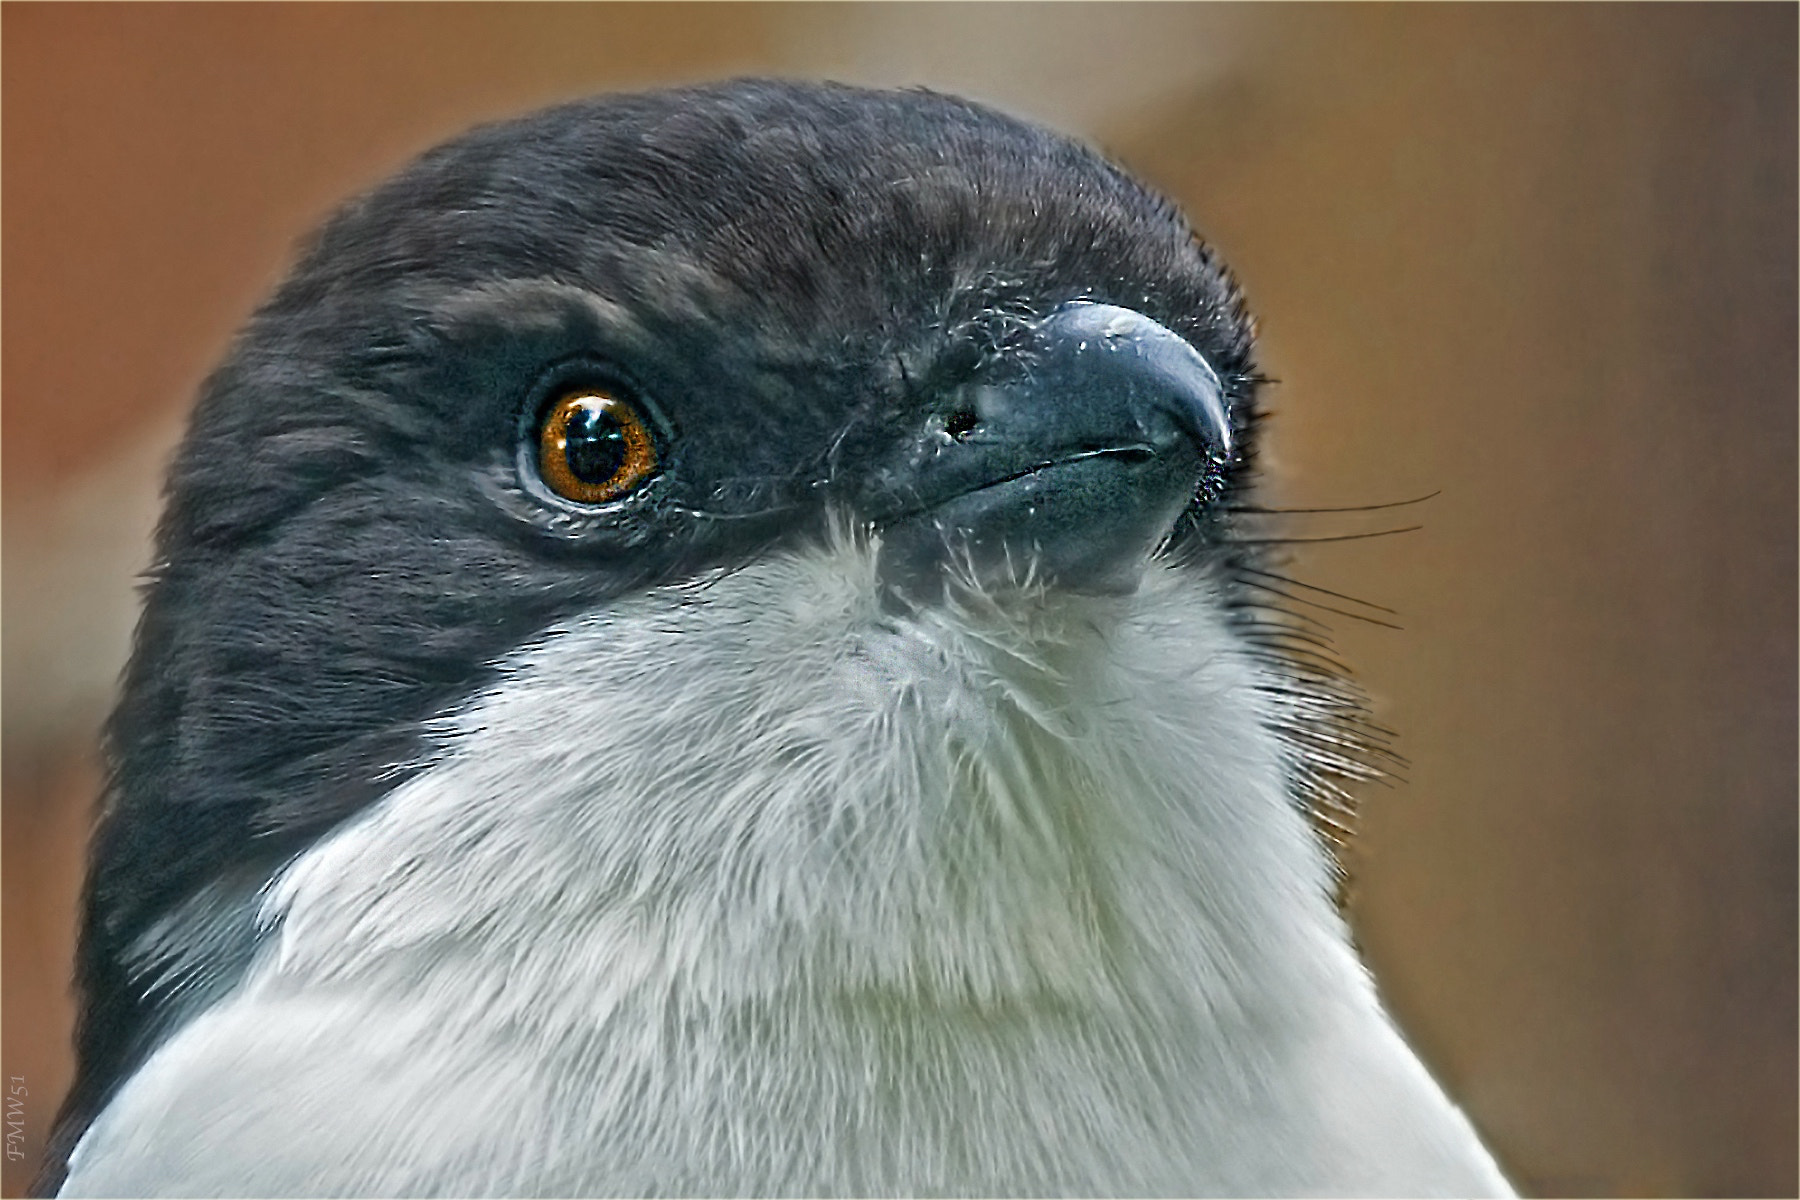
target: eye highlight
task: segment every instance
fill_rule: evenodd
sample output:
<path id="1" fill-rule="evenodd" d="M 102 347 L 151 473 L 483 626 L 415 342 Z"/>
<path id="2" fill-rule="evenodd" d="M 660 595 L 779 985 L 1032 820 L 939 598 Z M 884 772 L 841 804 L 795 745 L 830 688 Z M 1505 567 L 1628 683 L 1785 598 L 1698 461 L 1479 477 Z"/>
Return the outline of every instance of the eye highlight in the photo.
<path id="1" fill-rule="evenodd" d="M 538 425 L 536 456 L 537 471 L 544 484 L 560 498 L 580 504 L 601 504 L 630 493 L 653 474 L 658 464 L 654 440 L 644 418 L 631 403 L 605 390 L 589 387 L 565 391 L 548 405 Z"/>

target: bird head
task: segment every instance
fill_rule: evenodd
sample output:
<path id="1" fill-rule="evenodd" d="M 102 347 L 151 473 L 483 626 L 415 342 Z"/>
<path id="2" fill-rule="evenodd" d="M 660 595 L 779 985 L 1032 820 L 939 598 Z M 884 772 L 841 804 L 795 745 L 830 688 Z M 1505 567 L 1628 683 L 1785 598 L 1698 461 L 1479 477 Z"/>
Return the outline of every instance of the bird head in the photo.
<path id="1" fill-rule="evenodd" d="M 1297 736 L 1341 698 L 1288 672 L 1247 587 L 1230 499 L 1248 484 L 1255 414 L 1252 326 L 1232 279 L 1171 205 L 1075 141 L 931 92 L 741 83 L 579 103 L 480 129 L 433 151 L 332 218 L 205 385 L 171 473 L 142 620 L 109 737 L 110 782 L 93 858 L 82 952 L 82 1069 L 66 1129 L 78 1129 L 132 1064 L 271 954 L 291 969 L 344 978 L 380 968 L 421 981 L 476 940 L 542 980 L 602 958 L 609 980 L 671 971 L 714 990 L 830 977 L 991 995 L 1074 976 L 1128 975 L 1130 957 L 1190 953 L 1129 932 L 1177 892 L 1254 908 L 1223 881 L 1259 861 L 1236 834 L 1250 809 L 1304 805 L 1312 760 Z M 1318 889 L 1324 869 L 1301 866 L 1270 888 Z M 583 976 L 561 993 L 593 1000 Z"/>

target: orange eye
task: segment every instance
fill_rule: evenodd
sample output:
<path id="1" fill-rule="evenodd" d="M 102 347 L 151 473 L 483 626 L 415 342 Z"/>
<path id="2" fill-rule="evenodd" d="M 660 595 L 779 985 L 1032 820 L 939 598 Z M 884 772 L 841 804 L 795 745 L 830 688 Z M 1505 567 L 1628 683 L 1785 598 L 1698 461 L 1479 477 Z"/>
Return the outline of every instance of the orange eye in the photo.
<path id="1" fill-rule="evenodd" d="M 634 407 L 618 397 L 592 388 L 568 392 L 552 402 L 539 426 L 537 464 L 542 481 L 560 497 L 580 504 L 600 504 L 626 495 L 650 477 L 657 465 L 654 442 L 647 424 Z"/>

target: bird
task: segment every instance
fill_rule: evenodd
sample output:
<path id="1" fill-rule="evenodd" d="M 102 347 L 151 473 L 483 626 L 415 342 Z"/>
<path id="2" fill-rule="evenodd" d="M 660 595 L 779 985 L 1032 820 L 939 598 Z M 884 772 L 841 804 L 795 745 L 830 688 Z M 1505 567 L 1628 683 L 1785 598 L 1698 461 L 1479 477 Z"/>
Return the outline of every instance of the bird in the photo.
<path id="1" fill-rule="evenodd" d="M 1337 904 L 1330 814 L 1379 752 L 1357 696 L 1270 592 L 1271 550 L 1246 532 L 1260 413 L 1254 325 L 1237 280 L 1172 203 L 1078 140 L 944 93 L 754 79 L 584 99 L 475 129 L 427 153 L 329 218 L 203 385 L 170 471 L 132 652 L 111 719 L 77 955 L 77 1069 L 39 1190 L 67 1196 L 1078 1194 L 1511 1194 L 1494 1156 L 1389 1018 Z"/>

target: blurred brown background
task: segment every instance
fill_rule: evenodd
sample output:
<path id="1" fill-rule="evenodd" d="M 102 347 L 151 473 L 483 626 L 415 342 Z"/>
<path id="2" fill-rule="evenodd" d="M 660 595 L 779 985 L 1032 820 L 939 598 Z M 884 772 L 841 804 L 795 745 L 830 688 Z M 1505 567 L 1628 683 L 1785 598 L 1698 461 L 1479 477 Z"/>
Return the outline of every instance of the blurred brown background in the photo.
<path id="1" fill-rule="evenodd" d="M 1394 1011 L 1527 1191 L 1600 1194 L 1796 1193 L 1796 9 L 1789 5 L 1529 7 L 839 6 L 6 6 L 0 14 L 3 64 L 4 1068 L 27 1082 L 26 1161 L 5 1161 L 4 1194 L 20 1195 L 69 1071 L 67 977 L 83 830 L 97 782 L 92 739 L 125 652 L 160 467 L 198 380 L 288 261 L 292 243 L 336 202 L 468 124 L 589 92 L 754 72 L 937 86 L 988 100 L 1092 139 L 1178 199 L 1239 272 L 1262 321 L 1272 409 L 1270 493 L 1277 504 L 1364 505 L 1440 490 L 1415 534 L 1310 547 L 1294 567 L 1307 580 L 1400 609 L 1403 634 L 1339 621 L 1341 639 L 1413 763 L 1407 784 L 1369 796 L 1353 916 Z M 1379 529 L 1374 515 L 1294 518 L 1297 534 Z"/>

